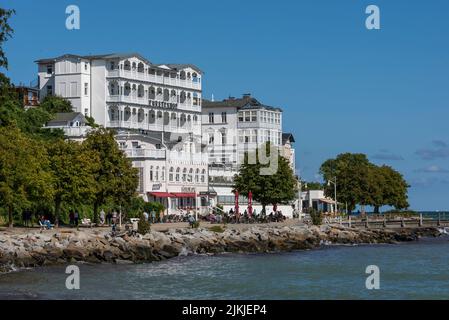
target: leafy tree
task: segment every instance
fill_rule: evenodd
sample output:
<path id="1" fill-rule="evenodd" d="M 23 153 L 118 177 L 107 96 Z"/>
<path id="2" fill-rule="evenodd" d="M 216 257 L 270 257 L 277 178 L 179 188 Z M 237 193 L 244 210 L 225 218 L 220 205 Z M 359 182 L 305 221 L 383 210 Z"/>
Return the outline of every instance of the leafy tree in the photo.
<path id="1" fill-rule="evenodd" d="M 365 191 L 363 187 L 367 184 L 369 166 L 370 164 L 365 154 L 357 154 L 345 153 L 337 156 L 337 159 L 329 159 L 322 164 L 320 168 L 320 172 L 326 182 L 337 178 L 337 187 L 338 201 L 347 204 L 349 211 L 353 211 L 356 205 L 364 201 L 363 199 Z M 325 187 L 325 195 L 334 198 L 334 185 L 329 185 Z"/>
<path id="2" fill-rule="evenodd" d="M 8 20 L 15 12 L 14 10 L 8 9 L 0 8 L 0 67 L 6 68 L 7 70 L 8 66 L 8 61 L 3 48 L 3 43 L 5 42 L 12 36 L 13 30 L 9 24 Z"/>
<path id="3" fill-rule="evenodd" d="M 78 204 L 83 201 L 88 203 L 93 197 L 95 190 L 95 182 L 93 173 L 99 169 L 98 155 L 95 151 L 86 150 L 79 142 L 59 140 L 50 144 L 48 148 L 48 152 L 50 161 L 50 168 L 54 178 L 54 204 L 55 226 L 59 225 L 61 206 L 64 202 L 73 205 Z"/>
<path id="4" fill-rule="evenodd" d="M 349 211 L 353 211 L 358 203 L 363 206 L 368 205 L 374 206 L 375 212 L 379 212 L 380 207 L 386 205 L 393 206 L 398 209 L 403 209 L 408 207 L 407 194 L 408 185 L 401 174 L 390 167 L 386 166 L 377 166 L 370 163 L 365 154 L 356 154 L 347 153 L 338 155 L 336 159 L 330 159 L 324 162 L 320 168 L 320 172 L 323 176 L 324 180 L 333 180 L 335 176 L 337 179 L 337 187 L 338 201 L 347 203 Z M 326 187 L 325 192 L 327 196 L 334 197 L 334 185 Z"/>
<path id="5" fill-rule="evenodd" d="M 98 211 L 100 206 L 104 204 L 110 197 L 114 202 L 122 205 L 127 202 L 135 195 L 139 180 L 138 175 L 138 170 L 132 167 L 132 163 L 119 148 L 117 143 L 114 138 L 114 131 L 103 128 L 99 128 L 90 132 L 83 144 L 87 150 L 96 151 L 98 155 L 98 160 L 99 166 L 94 172 L 95 187 L 94 198 L 94 222 L 98 223 Z"/>
<path id="6" fill-rule="evenodd" d="M 245 159 L 239 170 L 239 172 L 234 178 L 234 190 L 238 190 L 241 195 L 248 195 L 251 190 L 254 200 L 261 203 L 264 211 L 267 205 L 285 203 L 294 199 L 297 193 L 297 181 L 290 166 L 289 161 L 280 155 L 277 156 L 278 166 L 277 171 L 271 175 L 260 175 L 261 168 L 266 167 L 259 162 L 259 148 L 255 153 L 257 161 L 253 164 L 248 162 L 249 155 L 245 153 Z M 269 142 L 264 146 L 268 152 L 264 153 L 268 155 L 271 148 Z"/>
<path id="7" fill-rule="evenodd" d="M 322 184 L 318 182 L 310 182 L 302 181 L 302 191 L 315 190 L 322 190 L 324 188 L 323 184 Z"/>
<path id="8" fill-rule="evenodd" d="M 40 105 L 40 109 L 41 108 L 46 111 L 50 114 L 60 113 L 73 112 L 73 108 L 71 102 L 68 100 L 62 97 L 54 95 L 47 95 L 43 100 Z"/>
<path id="9" fill-rule="evenodd" d="M 25 135 L 16 127 L 11 126 L 9 127 L 0 127 L 0 205 L 4 206 L 8 212 L 9 227 L 13 227 L 13 214 L 22 210 L 30 207 L 33 201 L 47 199 L 51 199 L 53 195 L 52 180 L 52 176 L 48 169 L 49 162 L 45 149 L 41 143 L 29 138 Z"/>
<path id="10" fill-rule="evenodd" d="M 408 184 L 405 180 L 402 174 L 395 170 L 389 166 L 383 165 L 385 166 L 378 167 L 379 174 L 382 178 L 382 201 L 375 205 L 375 211 L 378 212 L 380 206 L 385 205 L 393 206 L 399 210 L 405 209 L 409 207 L 407 191 L 410 186 Z"/>

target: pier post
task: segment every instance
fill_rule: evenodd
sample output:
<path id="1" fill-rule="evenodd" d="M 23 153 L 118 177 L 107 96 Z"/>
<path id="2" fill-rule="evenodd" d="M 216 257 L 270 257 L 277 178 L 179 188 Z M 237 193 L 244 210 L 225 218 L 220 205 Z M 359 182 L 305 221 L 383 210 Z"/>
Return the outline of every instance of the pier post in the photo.
<path id="1" fill-rule="evenodd" d="M 348 219 L 348 225 L 350 229 L 351 227 L 351 217 L 349 214 Z"/>
<path id="2" fill-rule="evenodd" d="M 383 223 L 383 227 L 386 228 L 387 227 L 387 223 L 386 218 L 384 215 Z"/>
<path id="3" fill-rule="evenodd" d="M 368 230 L 369 226 L 369 219 L 367 214 L 366 217 L 365 228 L 367 228 Z"/>
<path id="4" fill-rule="evenodd" d="M 423 216 L 421 212 L 420 214 L 419 223 L 419 227 L 422 227 L 423 225 Z"/>
<path id="5" fill-rule="evenodd" d="M 401 222 L 401 228 L 404 228 L 405 226 L 404 217 L 402 217 Z"/>

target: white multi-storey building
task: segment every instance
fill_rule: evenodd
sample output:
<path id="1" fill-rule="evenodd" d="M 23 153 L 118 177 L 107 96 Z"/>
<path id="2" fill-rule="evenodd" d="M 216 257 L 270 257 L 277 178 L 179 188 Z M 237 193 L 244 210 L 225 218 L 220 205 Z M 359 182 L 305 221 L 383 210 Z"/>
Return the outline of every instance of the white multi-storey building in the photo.
<path id="1" fill-rule="evenodd" d="M 117 129 L 117 140 L 123 150 L 133 161 L 133 165 L 140 169 L 140 180 L 139 191 L 145 198 L 163 202 L 170 211 L 183 207 L 194 207 L 200 205 L 199 194 L 207 192 L 207 158 L 202 154 L 201 139 L 202 71 L 195 66 L 188 64 L 155 64 L 135 53 L 129 54 L 113 54 L 84 56 L 68 54 L 53 58 L 37 60 L 40 100 L 44 99 L 46 95 L 57 95 L 70 100 L 75 111 L 94 118 L 96 123 L 105 127 Z"/>
<path id="2" fill-rule="evenodd" d="M 236 98 L 230 97 L 222 101 L 213 101 L 203 100 L 202 111 L 202 122 L 203 142 L 208 146 L 209 162 L 209 177 L 210 185 L 217 194 L 216 202 L 229 207 L 234 204 L 234 196 L 232 192 L 233 176 L 238 173 L 238 168 L 245 152 L 252 151 L 266 142 L 270 142 L 274 146 L 279 147 L 281 154 L 289 160 L 293 171 L 295 167 L 294 160 L 295 154 L 292 144 L 294 140 L 292 134 L 282 134 L 282 109 L 265 105 L 261 103 L 249 94 L 245 94 L 242 98 Z M 242 195 L 241 204 L 247 200 Z"/>

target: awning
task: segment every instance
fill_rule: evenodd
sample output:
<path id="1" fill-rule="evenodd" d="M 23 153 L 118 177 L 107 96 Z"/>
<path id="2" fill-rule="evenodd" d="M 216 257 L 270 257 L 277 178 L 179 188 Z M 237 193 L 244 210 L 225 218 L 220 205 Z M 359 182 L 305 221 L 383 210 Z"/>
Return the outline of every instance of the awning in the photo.
<path id="1" fill-rule="evenodd" d="M 320 202 L 323 202 L 329 204 L 335 204 L 335 201 L 331 199 L 323 198 L 319 199 Z"/>
<path id="2" fill-rule="evenodd" d="M 194 198 L 196 197 L 195 193 L 177 193 L 173 192 L 172 195 L 177 198 Z"/>
<path id="3" fill-rule="evenodd" d="M 174 197 L 174 195 L 170 193 L 166 192 L 149 192 L 148 194 L 155 197 L 160 198 L 165 198 Z"/>

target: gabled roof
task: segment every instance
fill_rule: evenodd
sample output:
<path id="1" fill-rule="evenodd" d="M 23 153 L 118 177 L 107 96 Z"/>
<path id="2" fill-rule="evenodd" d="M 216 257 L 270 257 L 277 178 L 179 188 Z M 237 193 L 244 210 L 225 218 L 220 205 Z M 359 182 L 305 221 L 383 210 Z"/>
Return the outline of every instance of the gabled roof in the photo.
<path id="1" fill-rule="evenodd" d="M 221 101 L 212 101 L 205 99 L 202 100 L 202 107 L 205 108 L 237 108 L 237 110 L 241 109 L 246 110 L 263 109 L 273 111 L 277 111 L 282 112 L 282 108 L 268 106 L 261 103 L 256 99 L 249 95 L 245 95 L 241 98 L 234 98 L 230 97 Z"/>
<path id="2" fill-rule="evenodd" d="M 194 64 L 163 64 L 165 65 L 172 69 L 178 70 L 182 70 L 188 68 L 190 68 L 196 71 L 201 74 L 204 72 Z"/>
<path id="3" fill-rule="evenodd" d="M 294 143 L 295 141 L 294 137 L 292 133 L 282 133 L 282 142 L 283 146 L 288 140 L 290 143 Z"/>
<path id="4" fill-rule="evenodd" d="M 201 74 L 203 74 L 202 70 L 196 66 L 192 64 L 154 64 L 138 53 L 131 52 L 129 53 L 112 53 L 108 54 L 88 55 L 84 55 L 66 54 L 59 56 L 51 58 L 39 59 L 34 62 L 41 64 L 50 63 L 67 58 L 85 59 L 89 60 L 106 59 L 125 59 L 133 57 L 136 57 L 150 65 L 155 68 L 160 68 L 166 70 L 163 66 L 168 67 L 168 70 L 176 71 L 182 70 L 186 68 L 191 68 Z"/>
<path id="5" fill-rule="evenodd" d="M 85 116 L 81 113 L 77 112 L 70 112 L 66 113 L 57 113 L 55 114 L 55 118 L 51 120 L 47 123 L 48 126 L 61 122 L 67 122 L 75 120 L 77 117 L 81 116 L 81 118 L 82 122 L 86 122 Z"/>
<path id="6" fill-rule="evenodd" d="M 144 61 L 149 64 L 153 64 L 151 62 L 139 54 L 137 53 L 113 53 L 111 54 L 88 55 L 82 55 L 66 54 L 56 57 L 37 60 L 34 62 L 39 63 L 48 63 L 56 61 L 67 58 L 72 58 L 92 60 L 103 59 L 126 59 L 132 57 L 136 57 Z"/>

